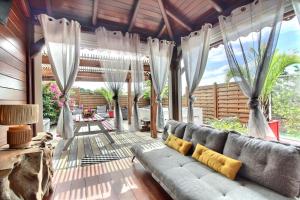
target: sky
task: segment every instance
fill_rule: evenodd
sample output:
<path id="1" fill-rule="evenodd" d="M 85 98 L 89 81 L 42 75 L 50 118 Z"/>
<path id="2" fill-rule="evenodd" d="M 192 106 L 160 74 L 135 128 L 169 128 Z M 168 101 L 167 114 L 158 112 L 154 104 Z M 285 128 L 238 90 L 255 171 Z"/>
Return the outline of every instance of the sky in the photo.
<path id="1" fill-rule="evenodd" d="M 202 79 L 199 85 L 201 86 L 206 85 L 210 85 L 216 83 L 225 83 L 225 77 L 226 73 L 229 69 L 229 68 L 223 45 L 220 45 L 216 48 L 212 48 L 209 53 L 207 65 Z M 298 21 L 296 17 L 288 21 L 283 21 L 282 24 L 278 41 L 277 45 L 277 49 L 281 52 L 285 52 L 286 53 L 291 52 L 295 52 L 300 53 L 300 27 Z M 93 90 L 101 87 L 105 87 L 105 83 L 93 82 L 75 82 L 73 87 L 79 87 Z M 184 73 L 182 76 L 182 88 L 184 92 L 186 85 Z M 127 89 L 127 84 L 124 84 L 123 90 L 126 91 Z"/>

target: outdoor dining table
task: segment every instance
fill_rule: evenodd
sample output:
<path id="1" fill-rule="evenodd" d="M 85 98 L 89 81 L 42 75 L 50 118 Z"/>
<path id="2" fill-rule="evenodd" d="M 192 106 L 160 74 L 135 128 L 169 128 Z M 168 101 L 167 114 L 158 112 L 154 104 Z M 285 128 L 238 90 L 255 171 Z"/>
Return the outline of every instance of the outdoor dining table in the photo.
<path id="1" fill-rule="evenodd" d="M 94 116 L 88 117 L 83 117 L 83 115 L 81 114 L 76 114 L 78 115 L 73 115 L 74 127 L 74 132 L 75 136 L 86 135 L 102 133 L 105 135 L 110 142 L 110 143 L 114 143 L 114 141 L 109 132 L 113 130 L 112 126 L 109 123 L 106 119 L 97 114 L 92 115 Z M 97 130 L 91 130 L 91 126 L 97 126 L 100 128 Z M 88 129 L 88 131 L 81 131 L 79 130 L 83 127 L 87 127 Z"/>

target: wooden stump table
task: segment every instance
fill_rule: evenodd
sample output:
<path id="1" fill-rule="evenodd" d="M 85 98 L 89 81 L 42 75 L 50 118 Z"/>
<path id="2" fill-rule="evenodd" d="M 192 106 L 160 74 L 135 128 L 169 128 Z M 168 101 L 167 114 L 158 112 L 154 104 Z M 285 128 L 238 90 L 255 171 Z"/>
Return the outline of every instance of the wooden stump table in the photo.
<path id="1" fill-rule="evenodd" d="M 141 127 L 141 132 L 146 132 L 150 131 L 150 120 L 141 120 L 142 128 Z"/>
<path id="2" fill-rule="evenodd" d="M 41 200 L 52 192 L 52 183 L 53 171 L 52 164 L 53 150 L 52 145 L 45 143 L 52 138 L 51 134 L 41 133 L 38 136 L 33 138 L 32 145 L 30 148 L 24 149 L 9 149 L 5 146 L 0 148 L 0 200 L 19 200 L 24 199 L 37 200 Z"/>

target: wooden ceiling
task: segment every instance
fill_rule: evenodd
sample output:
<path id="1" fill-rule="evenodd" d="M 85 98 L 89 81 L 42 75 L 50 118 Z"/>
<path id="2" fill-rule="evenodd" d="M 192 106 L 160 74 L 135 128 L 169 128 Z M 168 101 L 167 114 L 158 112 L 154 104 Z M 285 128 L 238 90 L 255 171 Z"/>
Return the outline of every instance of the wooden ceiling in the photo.
<path id="1" fill-rule="evenodd" d="M 251 2 L 254 0 L 38 0 L 28 0 L 28 5 L 32 17 L 41 13 L 45 13 L 55 18 L 64 18 L 76 20 L 81 24 L 83 31 L 94 31 L 98 26 L 103 26 L 110 30 L 119 30 L 125 32 L 130 32 L 139 33 L 142 39 L 146 39 L 149 36 L 156 37 L 163 39 L 173 40 L 179 42 L 181 36 L 185 36 L 192 31 L 199 30 L 202 25 L 207 22 L 214 24 L 218 22 L 218 15 L 228 15 L 233 9 Z"/>

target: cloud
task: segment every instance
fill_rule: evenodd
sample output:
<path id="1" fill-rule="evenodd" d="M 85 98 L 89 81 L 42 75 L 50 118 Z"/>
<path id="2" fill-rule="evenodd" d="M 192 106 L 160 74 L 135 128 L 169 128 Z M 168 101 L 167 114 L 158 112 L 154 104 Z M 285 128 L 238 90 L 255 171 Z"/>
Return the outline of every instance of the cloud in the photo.
<path id="1" fill-rule="evenodd" d="M 211 77 L 222 74 L 226 74 L 226 73 L 229 69 L 229 65 L 225 64 L 227 65 L 220 66 L 222 67 L 212 68 L 206 68 L 206 71 L 204 73 L 203 78 L 210 77 Z"/>
<path id="2" fill-rule="evenodd" d="M 224 47 L 224 45 L 219 45 L 218 47 L 210 49 L 208 57 L 208 62 L 220 62 L 224 61 L 224 57 L 226 60 L 226 55 Z"/>

